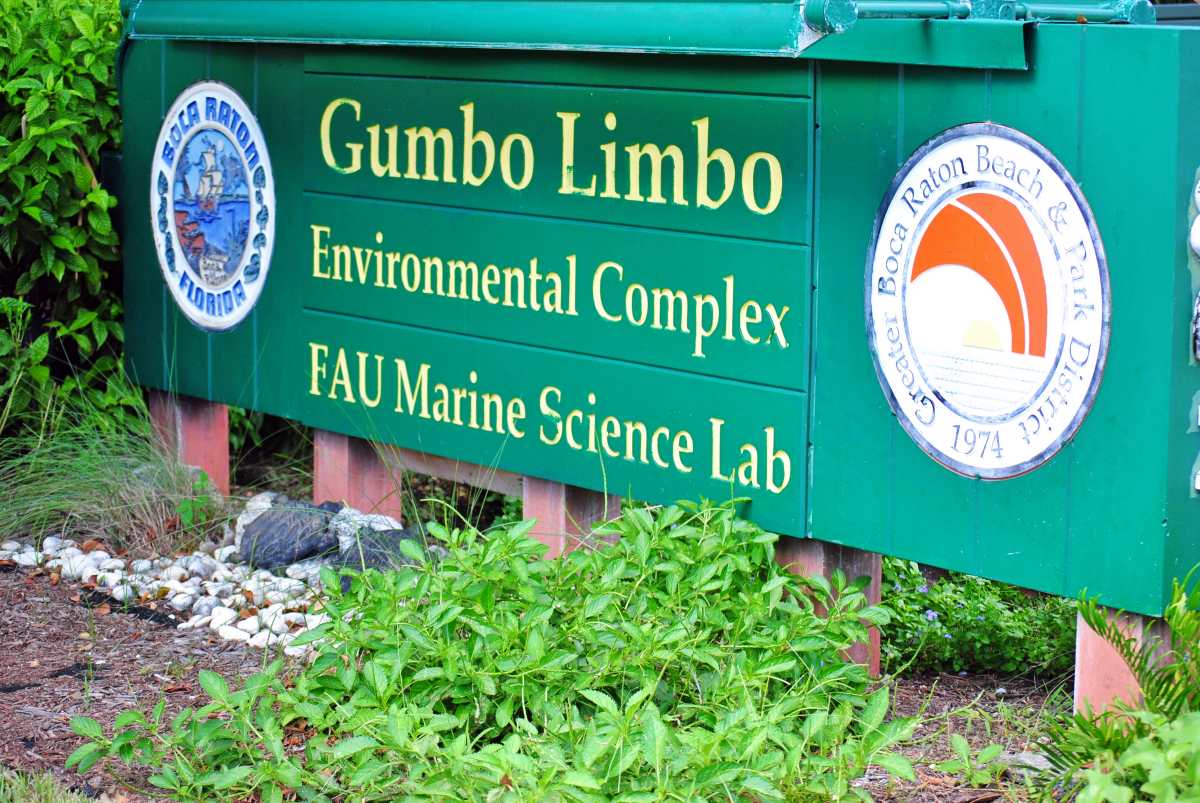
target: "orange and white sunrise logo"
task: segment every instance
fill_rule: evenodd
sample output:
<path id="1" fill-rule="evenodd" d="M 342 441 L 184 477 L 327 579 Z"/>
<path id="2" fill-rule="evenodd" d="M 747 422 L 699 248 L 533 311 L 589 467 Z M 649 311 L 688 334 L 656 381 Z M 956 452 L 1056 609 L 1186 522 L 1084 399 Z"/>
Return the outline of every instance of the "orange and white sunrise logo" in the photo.
<path id="1" fill-rule="evenodd" d="M 1104 249 L 1085 198 L 1066 170 L 1043 146 L 1020 132 L 987 122 L 953 127 L 926 143 L 903 165 L 881 206 L 868 262 L 866 296 L 868 335 L 880 381 L 899 422 L 930 456 L 960 474 L 997 480 L 1030 471 L 1053 456 L 1075 433 L 1091 405 L 1102 374 L 1109 336 L 1109 291 Z"/>

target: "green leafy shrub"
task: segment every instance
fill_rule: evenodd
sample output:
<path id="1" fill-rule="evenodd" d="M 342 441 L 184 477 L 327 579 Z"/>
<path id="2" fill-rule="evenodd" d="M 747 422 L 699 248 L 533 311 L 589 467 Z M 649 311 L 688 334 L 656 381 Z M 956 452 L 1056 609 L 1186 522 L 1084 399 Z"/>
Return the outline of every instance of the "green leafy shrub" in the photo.
<path id="1" fill-rule="evenodd" d="M 234 691 L 216 673 L 202 672 L 199 680 L 213 702 L 164 722 L 162 702 L 152 712 L 126 712 L 107 736 L 95 721 L 76 718 L 72 727 L 88 740 L 68 761 L 85 769 L 107 755 L 153 768 L 152 782 L 179 800 L 245 799 L 280 801 L 287 789 L 303 800 L 767 800 L 824 801 L 868 797 L 850 783 L 874 763 L 911 780 L 912 767 L 890 748 L 911 735 L 913 720 L 889 719 L 886 688 L 870 693 L 865 669 L 842 658 L 847 647 L 867 637 L 865 624 L 886 622 L 885 610 L 868 606 L 860 584 L 791 576 L 772 560 L 775 537 L 738 518 L 729 506 L 651 510 L 634 506 L 597 534 L 618 540 L 552 561 L 538 560 L 545 547 L 528 537 L 531 521 L 493 532 L 431 528 L 450 554 L 435 566 L 423 562 L 391 573 L 354 575 L 345 594 L 331 571 L 325 575 L 327 623 L 299 638 L 314 640 L 316 659 L 285 679 L 278 661 Z"/>
<path id="2" fill-rule="evenodd" d="M 1052 730 L 1044 750 L 1053 768 L 1044 780 L 1048 790 L 1062 794 L 1077 794 L 1080 802 L 1179 801 L 1200 800 L 1200 649 L 1200 589 L 1192 583 L 1195 569 L 1183 580 L 1174 582 L 1172 600 L 1164 614 L 1164 632 L 1136 640 L 1120 626 L 1121 617 L 1102 608 L 1096 599 L 1082 598 L 1079 608 L 1081 617 L 1121 655 L 1142 690 L 1142 701 L 1137 707 L 1122 703 L 1098 715 L 1086 709 Z"/>
<path id="3" fill-rule="evenodd" d="M 0 298 L 0 391 L 0 398 L 4 399 L 0 412 L 0 432 L 4 431 L 9 420 L 21 418 L 34 404 L 42 407 L 51 391 L 49 368 L 43 364 L 49 349 L 48 335 L 44 333 L 32 341 L 27 340 L 31 316 L 30 305 L 17 298 Z"/>
<path id="4" fill-rule="evenodd" d="M 93 404 L 119 415 L 129 399 L 109 391 L 108 378 L 120 373 L 119 344 L 123 336 L 117 278 L 117 238 L 109 212 L 116 200 L 99 183 L 100 152 L 117 144 L 120 135 L 113 62 L 121 21 L 116 0 L 0 0 L 0 16 L 7 22 L 0 36 L 0 296 L 27 301 L 31 317 L 22 331 L 7 328 L 7 337 L 28 354 L 41 355 L 67 393 L 89 395 Z M 0 369 L 10 378 L 19 368 L 10 357 L 20 349 L 0 353 Z"/>
<path id="5" fill-rule="evenodd" d="M 1047 595 L 1026 596 L 1020 589 L 1006 584 L 953 572 L 934 583 L 928 582 L 914 562 L 892 558 L 884 558 L 882 596 L 894 618 L 883 632 L 882 658 L 885 671 L 959 671 L 1013 673 L 1032 671 L 1050 676 L 1069 672 L 1074 658 L 1075 602 Z"/>

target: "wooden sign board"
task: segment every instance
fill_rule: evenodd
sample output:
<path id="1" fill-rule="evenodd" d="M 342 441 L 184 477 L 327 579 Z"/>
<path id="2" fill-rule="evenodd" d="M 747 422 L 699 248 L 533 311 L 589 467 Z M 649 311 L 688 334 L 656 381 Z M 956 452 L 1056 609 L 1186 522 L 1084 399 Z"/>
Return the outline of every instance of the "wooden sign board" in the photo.
<path id="1" fill-rule="evenodd" d="M 1158 614 L 1170 581 L 1200 556 L 1192 465 L 1200 451 L 1193 395 L 1198 377 L 1187 347 L 1193 292 L 1186 233 L 1200 144 L 1185 97 L 1197 40 L 1184 29 L 1043 26 L 1019 59 L 991 51 L 980 66 L 1012 61 L 1012 70 L 788 59 L 367 47 L 195 40 L 184 29 L 139 37 L 135 25 L 123 63 L 123 200 L 129 368 L 142 384 L 294 418 L 311 426 L 649 501 L 746 497 L 746 513 L 770 530 L 820 538 L 1072 596 L 1085 585 L 1115 605 Z M 909 294 L 899 306 L 872 308 L 872 258 L 897 232 L 879 232 L 888 204 L 910 203 L 905 275 L 915 289 L 918 240 L 981 200 L 959 195 L 982 188 L 1010 204 L 979 213 L 1008 253 L 1028 236 L 1027 264 L 1014 256 L 1012 283 L 968 254 L 962 277 L 935 260 L 926 266 L 945 279 L 932 307 Z M 1087 264 L 1096 338 L 1062 435 L 1034 443 L 1013 463 L 1023 417 L 1043 408 L 1066 363 L 1054 344 L 1092 336 L 1062 324 L 1073 291 L 1066 238 L 1081 231 L 1098 257 Z M 869 335 L 869 315 L 910 315 L 906 341 L 924 383 L 912 400 L 964 414 L 957 433 L 929 435 L 898 389 L 908 386 L 887 326 Z M 982 398 L 970 402 L 962 349 L 995 349 L 1012 369 L 1046 373 L 1003 388 L 985 366 Z M 940 146 L 940 133 L 971 124 L 996 124 L 1002 140 L 954 140 L 942 167 L 912 160 Z M 927 368 L 931 330 L 946 340 L 953 382 Z M 1157 144 L 1135 170 L 1119 167 L 1137 142 Z M 1168 80 L 1140 88 L 1148 64 Z M 1052 211 L 1055 191 L 1083 202 Z"/>

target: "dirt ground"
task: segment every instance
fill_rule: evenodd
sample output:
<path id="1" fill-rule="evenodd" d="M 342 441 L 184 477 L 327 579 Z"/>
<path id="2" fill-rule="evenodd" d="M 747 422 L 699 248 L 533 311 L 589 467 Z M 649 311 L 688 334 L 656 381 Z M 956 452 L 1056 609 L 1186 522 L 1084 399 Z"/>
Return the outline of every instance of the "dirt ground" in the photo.
<path id="1" fill-rule="evenodd" d="M 119 713 L 131 707 L 148 708 L 165 696 L 168 718 L 183 707 L 199 705 L 207 699 L 196 682 L 197 672 L 206 667 L 229 677 L 246 677 L 261 668 L 263 653 L 239 644 L 220 641 L 205 631 L 176 630 L 168 608 L 121 610 L 87 588 L 67 583 L 53 584 L 48 575 L 0 566 L 0 766 L 16 770 L 50 772 L 68 788 L 105 801 L 139 803 L 149 800 L 128 790 L 140 780 L 116 764 L 94 768 L 85 778 L 63 769 L 64 761 L 81 742 L 67 727 L 72 715 L 88 715 L 109 726 Z M 941 675 L 898 680 L 892 690 L 895 714 L 905 716 L 922 714 L 925 722 L 904 751 L 917 768 L 918 784 L 898 783 L 874 770 L 861 784 L 879 801 L 968 803 L 1023 798 L 1020 781 L 1012 778 L 985 789 L 963 789 L 948 775 L 930 766 L 949 757 L 948 736 L 953 732 L 964 734 L 975 749 L 997 742 L 1014 754 L 1031 749 L 1048 717 L 1070 705 L 1063 690 L 1025 680 L 977 676 Z"/>
<path id="2" fill-rule="evenodd" d="M 145 801 L 125 789 L 130 779 L 94 768 L 85 778 L 63 769 L 65 760 L 81 742 L 67 727 L 72 715 L 89 715 L 107 726 L 125 709 L 153 706 L 161 696 L 167 698 L 167 719 L 184 707 L 202 705 L 207 699 L 195 681 L 199 669 L 208 668 L 230 677 L 245 677 L 258 670 L 263 654 L 210 637 L 210 631 L 177 630 L 167 610 L 139 607 L 123 613 L 86 588 L 66 583 L 52 584 L 48 575 L 0 567 L 0 765 L 19 771 L 50 771 L 68 787 L 92 797 L 105 792 L 110 800 Z"/>

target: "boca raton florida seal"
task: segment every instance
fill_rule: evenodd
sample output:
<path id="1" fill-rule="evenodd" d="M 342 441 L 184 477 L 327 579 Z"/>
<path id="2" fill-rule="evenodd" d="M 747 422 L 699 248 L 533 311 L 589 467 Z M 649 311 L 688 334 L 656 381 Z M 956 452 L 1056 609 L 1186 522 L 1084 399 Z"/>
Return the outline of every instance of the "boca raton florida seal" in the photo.
<path id="1" fill-rule="evenodd" d="M 1064 166 L 1041 144 L 1015 129 L 989 123 L 972 123 L 951 128 L 923 144 L 902 166 L 880 206 L 867 262 L 866 307 L 868 338 L 880 383 L 901 425 L 925 452 L 949 469 L 969 477 L 1000 479 L 1021 475 L 1045 463 L 1073 437 L 1091 407 L 1103 373 L 1110 331 L 1110 296 L 1104 248 L 1086 199 Z"/>
<path id="2" fill-rule="evenodd" d="M 254 306 L 265 284 L 274 240 L 274 183 L 263 133 L 247 104 L 232 88 L 218 82 L 206 81 L 190 85 L 176 98 L 164 120 L 155 147 L 150 193 L 152 223 L 157 255 L 166 284 L 186 317 L 201 329 L 216 331 L 228 330 L 242 321 Z"/>

